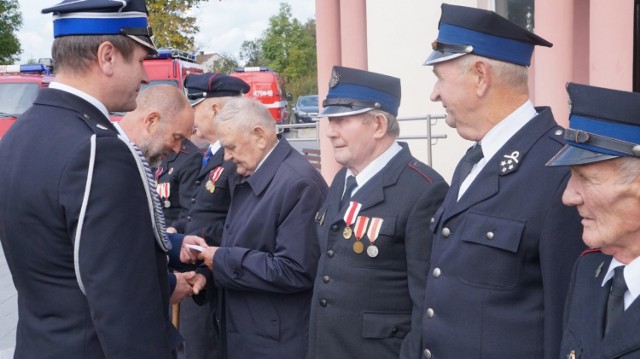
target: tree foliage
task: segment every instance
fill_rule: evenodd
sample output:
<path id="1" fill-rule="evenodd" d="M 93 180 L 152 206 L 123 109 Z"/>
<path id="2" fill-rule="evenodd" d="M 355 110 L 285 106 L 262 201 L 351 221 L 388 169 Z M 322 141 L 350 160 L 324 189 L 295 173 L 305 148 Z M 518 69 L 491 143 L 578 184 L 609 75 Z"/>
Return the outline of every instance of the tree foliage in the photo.
<path id="1" fill-rule="evenodd" d="M 246 61 L 245 66 L 267 66 L 282 74 L 287 81 L 286 88 L 295 97 L 302 95 L 317 93 L 317 67 L 315 22 L 312 18 L 305 23 L 293 18 L 290 4 L 280 3 L 279 12 L 269 19 L 269 26 L 263 33 L 261 37 L 253 41 L 243 41 L 240 52 L 240 58 Z"/>
<path id="2" fill-rule="evenodd" d="M 187 15 L 190 10 L 206 0 L 147 0 L 147 6 L 149 13 L 149 23 L 153 30 L 154 34 L 154 40 L 157 47 L 174 48 L 184 51 L 194 52 L 196 49 L 194 35 L 200 30 L 196 23 L 196 17 Z"/>
<path id="3" fill-rule="evenodd" d="M 0 64 L 11 64 L 19 61 L 19 56 L 22 52 L 21 46 L 16 34 L 22 24 L 22 17 L 19 5 L 18 0 L 0 0 Z"/>
<path id="4" fill-rule="evenodd" d="M 234 71 L 237 66 L 238 68 L 238 61 L 233 55 L 225 53 L 221 53 L 219 59 L 213 63 L 213 65 L 209 68 L 204 70 L 208 72 L 223 73 L 227 74 Z"/>

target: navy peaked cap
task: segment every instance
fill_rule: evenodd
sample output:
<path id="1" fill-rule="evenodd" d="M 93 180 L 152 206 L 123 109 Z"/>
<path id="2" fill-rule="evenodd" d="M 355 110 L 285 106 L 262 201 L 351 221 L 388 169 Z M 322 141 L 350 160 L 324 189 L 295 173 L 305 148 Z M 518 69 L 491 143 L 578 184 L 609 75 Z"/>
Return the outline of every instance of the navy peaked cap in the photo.
<path id="1" fill-rule="evenodd" d="M 442 4 L 438 38 L 432 44 L 433 51 L 423 65 L 429 65 L 450 60 L 470 53 L 489 58 L 525 66 L 529 66 L 535 45 L 551 47 L 552 43 L 499 15 L 492 11 L 470 7 Z"/>
<path id="2" fill-rule="evenodd" d="M 380 109 L 397 116 L 401 98 L 401 83 L 399 78 L 377 73 L 346 67 L 334 66 L 331 75 L 327 97 L 323 102 L 323 110 L 318 117 L 347 116 L 366 112 L 375 109 Z"/>
<path id="3" fill-rule="evenodd" d="M 127 36 L 147 48 L 151 54 L 155 54 L 157 51 L 152 39 L 153 34 L 148 24 L 148 11 L 144 0 L 64 0 L 56 5 L 43 9 L 41 13 L 53 13 L 54 27 L 54 38 L 75 35 L 122 35 Z"/>
<path id="4" fill-rule="evenodd" d="M 207 98 L 217 97 L 240 96 L 249 91 L 250 87 L 246 82 L 238 78 L 219 73 L 206 73 L 202 74 L 191 74 L 186 77 L 184 84 L 187 89 L 187 96 L 193 107 Z"/>
<path id="5" fill-rule="evenodd" d="M 567 86 L 571 107 L 569 121 L 569 128 L 565 131 L 566 146 L 562 149 L 548 162 L 546 166 L 560 166 L 586 164 L 625 156 L 640 158 L 640 94 L 636 93 L 578 84 L 570 83 Z"/>

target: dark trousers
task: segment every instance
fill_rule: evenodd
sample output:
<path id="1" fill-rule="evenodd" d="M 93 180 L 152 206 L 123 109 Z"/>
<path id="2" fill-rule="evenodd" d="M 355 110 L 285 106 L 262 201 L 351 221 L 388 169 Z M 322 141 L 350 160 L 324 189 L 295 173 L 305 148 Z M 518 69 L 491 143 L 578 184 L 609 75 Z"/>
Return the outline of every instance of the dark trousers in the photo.
<path id="1" fill-rule="evenodd" d="M 188 298 L 181 303 L 180 316 L 180 324 L 179 331 L 185 340 L 184 345 L 178 352 L 178 359 L 219 359 L 218 352 L 219 332 L 218 327 L 214 321 L 215 312 L 217 304 L 217 293 L 215 289 L 207 288 L 206 299 L 204 305 L 199 305 L 193 300 Z"/>

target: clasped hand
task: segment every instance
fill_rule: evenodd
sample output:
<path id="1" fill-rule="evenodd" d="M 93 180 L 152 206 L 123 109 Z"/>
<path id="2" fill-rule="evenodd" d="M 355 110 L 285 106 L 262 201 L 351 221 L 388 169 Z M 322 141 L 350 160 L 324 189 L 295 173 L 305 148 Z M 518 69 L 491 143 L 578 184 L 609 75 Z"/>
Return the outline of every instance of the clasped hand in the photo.
<path id="1" fill-rule="evenodd" d="M 190 235 L 184 237 L 183 244 L 181 251 L 181 261 L 184 263 L 195 263 L 196 260 L 202 260 L 207 267 L 212 271 L 213 263 L 213 257 L 215 253 L 219 247 L 209 246 L 203 238 L 196 236 Z M 186 244 L 196 245 L 202 248 L 202 250 L 187 247 Z"/>

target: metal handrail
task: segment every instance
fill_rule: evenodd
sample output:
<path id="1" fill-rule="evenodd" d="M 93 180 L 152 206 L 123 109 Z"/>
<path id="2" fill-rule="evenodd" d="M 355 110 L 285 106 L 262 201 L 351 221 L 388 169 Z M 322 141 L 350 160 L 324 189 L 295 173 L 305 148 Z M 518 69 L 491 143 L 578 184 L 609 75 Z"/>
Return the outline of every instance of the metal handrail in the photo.
<path id="1" fill-rule="evenodd" d="M 439 134 L 433 135 L 431 129 L 432 126 L 436 124 L 437 120 L 444 119 L 446 118 L 446 115 L 434 115 L 428 114 L 424 116 L 409 116 L 397 118 L 398 122 L 415 121 L 423 120 L 427 120 L 426 132 L 426 136 L 421 136 L 417 135 L 413 136 L 399 136 L 398 139 L 427 139 L 429 142 L 427 148 L 427 161 L 429 166 L 432 166 L 432 146 L 436 144 L 438 139 L 446 139 L 448 135 L 444 134 Z M 434 144 L 433 140 L 437 140 Z"/>
<path id="2" fill-rule="evenodd" d="M 447 134 L 432 134 L 431 127 L 436 124 L 437 120 L 445 119 L 447 115 L 436 115 L 426 114 L 428 115 L 410 116 L 396 118 L 400 122 L 414 121 L 427 120 L 426 135 L 419 135 L 399 136 L 398 139 L 403 140 L 427 139 L 429 142 L 427 148 L 427 162 L 430 167 L 432 164 L 432 146 L 436 144 L 438 139 L 447 139 Z M 312 123 L 276 125 L 279 134 L 285 129 L 314 128 L 316 129 L 316 147 L 319 148 L 320 144 L 319 139 L 318 122 L 317 120 Z M 291 142 L 294 141 L 309 141 L 311 137 L 306 137 L 304 138 L 288 138 L 287 140 Z"/>

